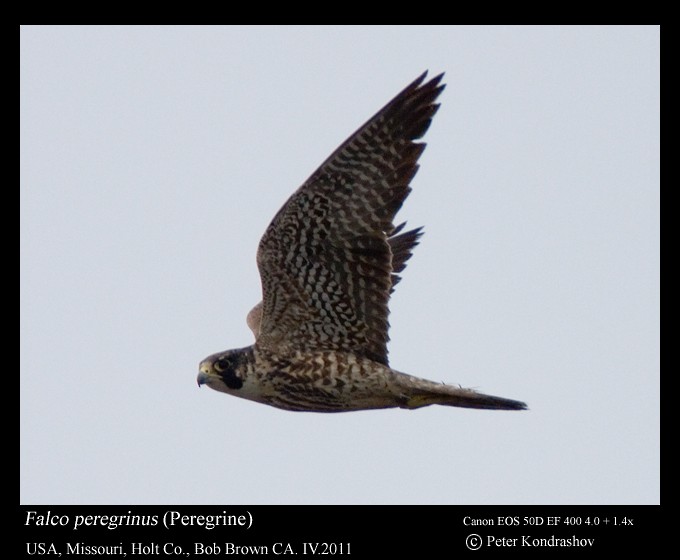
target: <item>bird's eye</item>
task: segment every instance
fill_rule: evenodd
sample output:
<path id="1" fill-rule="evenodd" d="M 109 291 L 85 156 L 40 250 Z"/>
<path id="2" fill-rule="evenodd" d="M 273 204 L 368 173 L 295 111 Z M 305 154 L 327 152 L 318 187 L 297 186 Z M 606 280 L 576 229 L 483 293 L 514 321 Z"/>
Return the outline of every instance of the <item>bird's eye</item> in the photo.
<path id="1" fill-rule="evenodd" d="M 219 358 L 215 363 L 215 367 L 220 371 L 226 371 L 230 369 L 231 369 L 232 365 L 230 361 L 226 358 Z"/>

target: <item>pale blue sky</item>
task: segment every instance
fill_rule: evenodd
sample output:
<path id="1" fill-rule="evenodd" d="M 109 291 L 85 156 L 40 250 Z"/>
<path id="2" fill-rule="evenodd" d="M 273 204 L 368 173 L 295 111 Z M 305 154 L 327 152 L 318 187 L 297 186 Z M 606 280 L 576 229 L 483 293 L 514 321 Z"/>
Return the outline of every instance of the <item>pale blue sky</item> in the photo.
<path id="1" fill-rule="evenodd" d="M 267 503 L 582 504 L 659 503 L 659 27 L 21 27 L 21 499 L 23 503 Z M 492 412 L 436 407 L 326 415 L 284 412 L 195 386 L 198 362 L 210 353 L 252 343 L 244 317 L 261 296 L 254 254 L 261 234 L 279 207 L 344 138 L 424 70 L 446 73 L 446 87 L 411 194 L 398 217 L 426 230 L 392 302 L 390 357 L 395 369 L 528 402 L 528 412 Z"/>

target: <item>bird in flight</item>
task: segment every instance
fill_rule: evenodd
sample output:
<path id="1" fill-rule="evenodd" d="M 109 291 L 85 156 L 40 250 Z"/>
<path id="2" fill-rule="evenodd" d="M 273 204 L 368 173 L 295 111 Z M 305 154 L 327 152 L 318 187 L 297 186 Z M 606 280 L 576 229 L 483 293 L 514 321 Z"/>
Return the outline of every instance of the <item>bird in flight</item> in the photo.
<path id="1" fill-rule="evenodd" d="M 263 235 L 256 256 L 262 283 L 263 299 L 248 315 L 247 321 L 256 339 L 252 346 L 215 353 L 200 362 L 197 382 L 225 393 L 291 411 L 337 412 L 400 407 L 412 410 L 433 404 L 482 409 L 525 410 L 524 402 L 479 393 L 473 390 L 423 379 L 392 369 L 388 362 L 388 303 L 403 270 L 422 234 L 421 228 L 404 231 L 404 223 L 395 226 L 393 219 L 407 197 L 425 144 L 417 142 L 425 133 L 440 104 L 434 103 L 444 88 L 441 74 L 425 82 L 426 72 L 416 79 L 340 145 L 279 210 Z"/>

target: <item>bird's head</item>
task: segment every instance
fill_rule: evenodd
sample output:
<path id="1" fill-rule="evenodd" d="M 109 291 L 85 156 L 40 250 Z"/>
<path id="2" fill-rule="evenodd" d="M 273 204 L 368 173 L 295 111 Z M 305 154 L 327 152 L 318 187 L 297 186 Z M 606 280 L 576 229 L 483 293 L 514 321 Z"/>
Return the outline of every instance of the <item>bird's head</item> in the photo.
<path id="1" fill-rule="evenodd" d="M 243 379 L 239 372 L 241 366 L 243 361 L 243 350 L 230 350 L 223 352 L 217 353 L 207 357 L 199 365 L 199 373 L 197 377 L 198 386 L 205 384 L 216 390 L 232 394 L 238 391 L 243 385 Z"/>

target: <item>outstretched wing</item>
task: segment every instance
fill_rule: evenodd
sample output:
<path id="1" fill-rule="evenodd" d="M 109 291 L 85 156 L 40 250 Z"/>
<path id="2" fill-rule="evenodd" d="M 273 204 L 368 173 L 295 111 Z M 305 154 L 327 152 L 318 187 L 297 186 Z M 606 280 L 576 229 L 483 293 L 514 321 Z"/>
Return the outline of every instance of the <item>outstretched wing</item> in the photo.
<path id="1" fill-rule="evenodd" d="M 434 102 L 443 89 L 440 75 L 425 83 L 423 74 L 407 87 L 341 145 L 288 200 L 273 219 L 258 246 L 258 264 L 263 286 L 263 304 L 258 345 L 279 352 L 302 350 L 344 350 L 387 364 L 389 296 L 420 232 L 416 230 L 395 237 L 394 217 L 410 191 L 409 183 L 418 169 L 417 161 L 426 144 L 414 142 L 425 134 L 439 105 Z"/>

